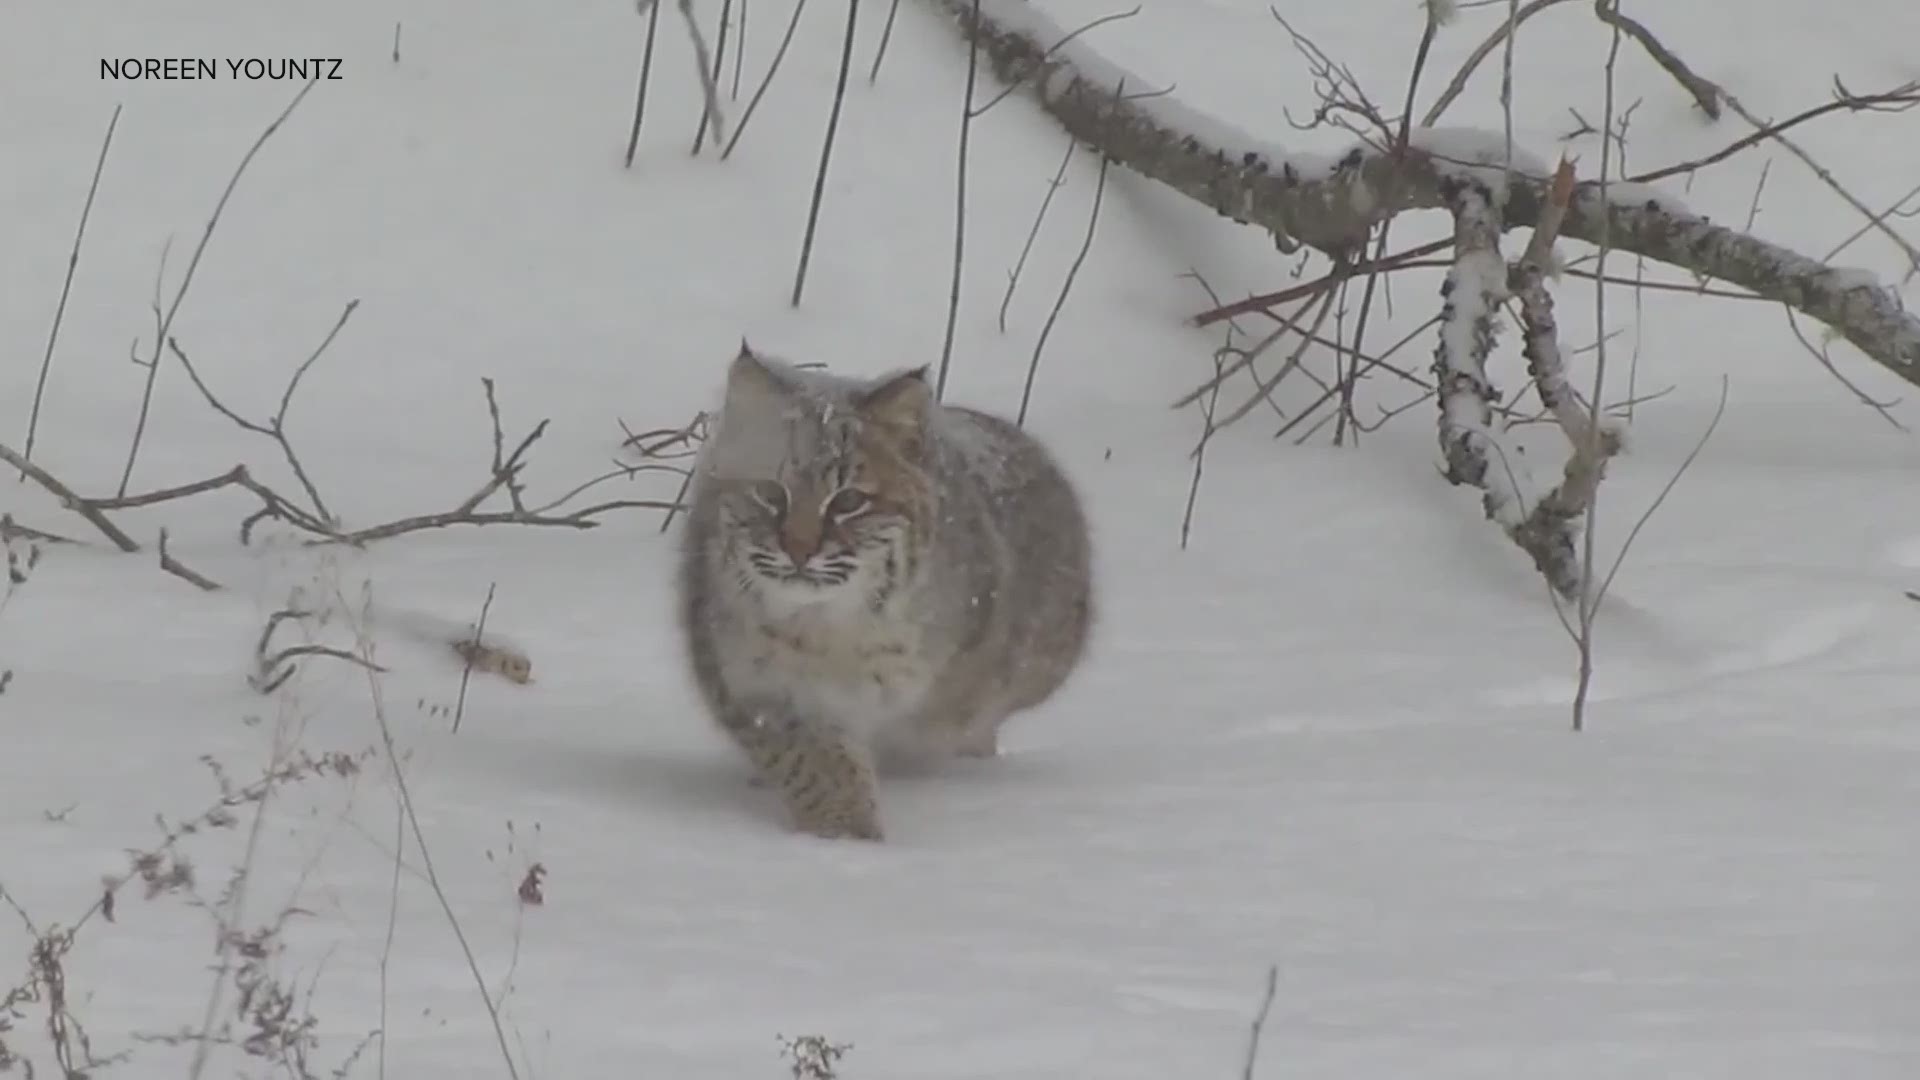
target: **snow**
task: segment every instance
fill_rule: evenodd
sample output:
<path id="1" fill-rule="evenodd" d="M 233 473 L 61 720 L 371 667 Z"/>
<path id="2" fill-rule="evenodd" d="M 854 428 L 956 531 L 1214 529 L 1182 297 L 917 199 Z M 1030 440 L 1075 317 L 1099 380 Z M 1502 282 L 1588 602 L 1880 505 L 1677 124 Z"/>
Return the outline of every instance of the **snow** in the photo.
<path id="1" fill-rule="evenodd" d="M 1498 198 L 1503 198 L 1508 157 L 1504 135 L 1484 129 L 1437 126 L 1415 129 L 1409 133 L 1409 142 L 1413 147 L 1434 155 L 1438 172 L 1444 174 L 1454 170 L 1488 185 Z M 1513 171 L 1529 177 L 1544 179 L 1552 175 L 1552 169 L 1544 160 L 1521 145 L 1514 145 L 1510 164 Z"/>
<path id="2" fill-rule="evenodd" d="M 1609 298 L 1611 397 L 1648 396 L 1598 498 L 1601 559 L 1611 558 L 1699 437 L 1729 376 L 1728 413 L 1697 462 L 1638 536 L 1601 614 L 1589 730 L 1567 731 L 1576 659 L 1538 576 L 1465 492 L 1437 478 L 1430 401 L 1342 449 L 1237 425 L 1209 442 L 1189 549 L 1178 547 L 1198 417 L 1165 406 L 1211 373 L 1220 334 L 1183 321 L 1208 303 L 1190 269 L 1227 299 L 1292 283 L 1269 238 L 1114 169 L 1098 239 L 1048 342 L 1028 421 L 1081 484 L 1094 525 L 1102 612 L 1088 663 L 1057 699 L 1006 729 L 1002 756 L 887 779 L 884 845 L 796 837 L 698 707 L 671 619 L 673 544 L 651 511 L 609 515 L 600 529 L 439 528 L 348 550 L 309 546 L 271 523 L 244 549 L 235 532 L 254 504 L 235 490 L 114 515 L 148 550 L 47 546 L 0 616 L 0 886 L 39 929 L 71 924 L 138 850 L 221 795 L 203 755 L 245 785 L 283 748 L 370 755 L 359 775 L 282 784 L 268 800 L 180 843 L 210 903 L 246 861 L 244 930 L 297 907 L 263 964 L 317 1021 L 311 1071 L 324 1077 L 383 1025 L 348 1075 L 432 1080 L 506 1074 L 487 1000 L 520 1076 L 784 1077 L 776 1035 L 848 1042 L 843 1078 L 1237 1076 L 1270 964 L 1278 981 L 1256 1076 L 1902 1078 L 1920 1075 L 1920 739 L 1918 450 L 1809 358 L 1773 308 L 1668 290 Z M 237 413 L 262 419 L 349 299 L 362 303 L 294 399 L 288 436 L 347 525 L 452 508 L 487 480 L 491 433 L 479 379 L 495 378 L 508 446 L 549 417 L 523 478 L 535 505 L 608 468 L 623 431 L 678 426 L 714 402 L 738 342 L 864 376 L 938 358 L 948 295 L 954 142 L 966 61 L 943 12 L 904 4 L 877 87 L 864 84 L 885 7 L 866 4 L 805 303 L 787 304 L 843 32 L 837 5 L 815 5 L 733 157 L 687 156 L 701 108 L 682 27 L 663 17 L 640 156 L 621 169 L 644 22 L 621 4 L 485 5 L 359 0 L 274 10 L 242 0 L 19 5 L 0 38 L 0 442 L 18 448 L 85 190 L 112 107 L 124 103 L 56 351 L 34 459 L 90 496 L 115 489 L 138 402 L 162 249 L 170 296 L 233 166 L 298 88 L 285 82 L 102 82 L 101 57 L 343 58 L 251 163 L 208 246 L 173 332 Z M 1096 162 L 1077 160 L 1034 247 L 1002 336 L 993 314 L 1061 150 L 1060 132 L 1015 96 L 973 126 L 963 307 L 948 399 L 1011 413 L 1058 284 L 1078 249 Z M 209 912 L 136 885 L 81 929 L 65 962 L 68 998 L 112 1077 L 185 1076 L 194 1050 L 137 1037 L 200 1030 L 217 974 Z M 1308 76 L 1264 4 L 1156 0 L 1084 41 L 1183 108 L 1313 155 L 1343 151 L 1350 136 L 1285 128 L 1280 107 L 1306 105 Z M 1734 36 L 1704 9 L 1638 12 L 1692 65 L 1768 116 L 1824 101 L 1834 72 L 1859 89 L 1912 76 L 1908 0 L 1859 0 L 1857 18 L 1752 0 Z M 1594 117 L 1609 34 L 1579 4 L 1530 20 L 1516 59 L 1516 144 L 1550 158 L 1574 108 Z M 248 466 L 277 489 L 299 490 L 272 442 L 218 418 L 169 363 L 131 487 L 138 492 Z M 1387 101 L 1399 101 L 1419 22 L 1404 3 L 1360 0 L 1288 16 Z M 1901 118 L 1860 114 L 1802 128 L 1800 141 L 1869 206 L 1891 206 L 1920 170 Z M 365 591 L 382 675 L 319 656 L 272 697 L 247 687 L 260 626 L 297 589 L 334 612 L 316 639 L 349 648 Z M 1655 65 L 1623 49 L 1620 100 L 1637 101 L 1628 172 L 1700 157 L 1740 132 L 1709 123 Z M 1774 154 L 1753 229 L 1816 258 L 1864 224 L 1794 158 Z M 1746 221 L 1767 149 L 1655 187 L 1721 222 Z M 440 638 L 475 623 L 492 585 L 486 625 L 533 660 L 531 684 L 463 672 Z M 1438 269 L 1402 274 L 1371 314 L 1369 342 L 1395 341 L 1438 310 Z M 89 526 L 34 486 L 0 476 L 0 514 L 91 542 Z M 1593 295 L 1572 279 L 1555 286 L 1571 378 L 1590 384 Z M 1435 41 L 1428 95 L 1505 11 L 1472 7 Z M 752 4 L 742 101 L 777 46 L 785 1 Z M 1478 74 L 1447 122 L 1499 131 L 1496 72 Z M 0 1040 L 55 1076 L 39 1001 Z M 26 971 L 31 934 L 0 908 L 0 995 Z M 1847 248 L 1848 265 L 1902 283 L 1903 257 L 1875 233 Z M 1911 389 L 1838 343 L 1838 367 L 1877 400 Z M 157 570 L 151 542 L 164 525 L 175 556 L 228 588 L 207 594 Z M 679 477 L 652 472 L 595 489 L 606 498 L 671 498 Z M 287 1075 L 233 1047 L 214 1047 L 206 1075 Z M 1386 378 L 1362 387 L 1363 416 L 1407 403 L 1419 390 Z M 376 692 L 427 850 L 414 841 L 375 711 Z M 1511 331 L 1495 354 L 1503 391 L 1524 380 Z M 1045 17 L 1070 28 L 1108 9 L 1048 0 Z M 1293 376 L 1275 397 L 1290 418 L 1321 391 Z M 1409 246 L 1451 227 L 1431 214 L 1394 226 Z M 1559 456 L 1564 439 L 1544 423 L 1514 436 Z M 538 863 L 543 903 L 517 895 Z"/>

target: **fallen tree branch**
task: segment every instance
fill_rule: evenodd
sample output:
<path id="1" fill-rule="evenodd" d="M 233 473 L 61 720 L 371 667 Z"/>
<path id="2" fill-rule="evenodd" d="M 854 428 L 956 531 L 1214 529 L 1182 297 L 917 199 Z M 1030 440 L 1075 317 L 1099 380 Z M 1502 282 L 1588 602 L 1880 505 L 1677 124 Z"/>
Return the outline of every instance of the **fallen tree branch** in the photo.
<path id="1" fill-rule="evenodd" d="M 1584 408 L 1569 379 L 1559 344 L 1553 300 L 1546 286 L 1556 232 L 1575 181 L 1572 166 L 1562 159 L 1548 208 L 1521 258 L 1508 268 L 1508 289 L 1520 304 L 1524 352 L 1535 392 L 1571 445 L 1560 483 L 1534 500 L 1514 534 L 1515 541 L 1530 555 L 1558 594 L 1569 599 L 1580 596 L 1583 561 L 1577 549 L 1578 525 L 1591 510 L 1608 462 L 1622 449 L 1622 434 L 1610 420 L 1602 420 L 1599 407 Z"/>
<path id="2" fill-rule="evenodd" d="M 1000 78 L 1023 83 L 1070 133 L 1117 161 L 1239 222 L 1265 228 L 1284 249 L 1302 243 L 1328 253 L 1350 250 L 1379 222 L 1403 212 L 1444 206 L 1443 181 L 1463 173 L 1499 172 L 1504 166 L 1504 141 L 1496 134 L 1417 128 L 1401 153 L 1357 145 L 1336 157 L 1290 153 L 1185 106 L 1176 97 L 1121 98 L 1113 91 L 1120 81 L 1141 82 L 1076 39 L 1051 52 L 1040 43 L 1064 37 L 1058 26 L 1023 0 L 983 0 L 976 41 Z M 1647 187 L 1614 182 L 1604 203 L 1595 184 L 1582 183 L 1573 192 L 1561 231 L 1564 236 L 1597 243 L 1604 227 L 1615 248 L 1725 281 L 1791 307 L 1825 323 L 1894 375 L 1920 386 L 1920 315 L 1903 310 L 1898 294 L 1857 271 L 1837 271 L 1799 253 L 1709 221 Z M 1548 201 L 1548 168 L 1538 161 L 1515 160 L 1498 228 L 1536 226 Z M 965 35 L 972 0 L 933 0 Z"/>

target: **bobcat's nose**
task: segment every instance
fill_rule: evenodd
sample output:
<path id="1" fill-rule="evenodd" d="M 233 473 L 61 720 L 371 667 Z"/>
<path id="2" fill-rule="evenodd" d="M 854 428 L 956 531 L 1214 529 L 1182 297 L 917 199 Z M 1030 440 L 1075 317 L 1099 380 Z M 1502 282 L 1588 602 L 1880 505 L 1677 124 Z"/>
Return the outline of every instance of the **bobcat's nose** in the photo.
<path id="1" fill-rule="evenodd" d="M 817 523 L 790 520 L 780 532 L 779 541 L 782 550 L 788 557 L 796 570 L 804 569 L 806 565 L 818 552 L 821 546 L 821 532 Z"/>

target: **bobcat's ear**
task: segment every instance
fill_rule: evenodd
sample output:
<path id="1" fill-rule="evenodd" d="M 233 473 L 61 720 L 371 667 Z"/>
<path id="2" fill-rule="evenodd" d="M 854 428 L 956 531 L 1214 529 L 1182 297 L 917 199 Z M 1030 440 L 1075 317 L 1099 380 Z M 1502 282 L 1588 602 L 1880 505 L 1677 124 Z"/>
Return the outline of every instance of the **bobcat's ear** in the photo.
<path id="1" fill-rule="evenodd" d="M 729 365 L 726 388 L 726 399 L 730 401 L 784 397 L 789 388 L 783 376 L 754 352 L 743 337 L 738 353 Z"/>
<path id="2" fill-rule="evenodd" d="M 861 394 L 858 400 L 859 410 L 863 416 L 884 426 L 908 432 L 917 431 L 923 424 L 932 399 L 932 391 L 926 380 L 927 366 L 921 366 L 885 378 Z"/>

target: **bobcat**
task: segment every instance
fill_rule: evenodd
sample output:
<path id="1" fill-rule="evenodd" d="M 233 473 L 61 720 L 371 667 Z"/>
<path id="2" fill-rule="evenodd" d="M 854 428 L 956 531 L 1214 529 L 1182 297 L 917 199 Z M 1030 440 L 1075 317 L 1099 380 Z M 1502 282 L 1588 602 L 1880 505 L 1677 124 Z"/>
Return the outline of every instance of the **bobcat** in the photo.
<path id="1" fill-rule="evenodd" d="M 804 369 L 754 353 L 744 341 L 729 369 L 720 416 L 695 465 L 679 572 L 679 613 L 695 681 L 716 721 L 744 750 L 762 782 L 776 788 L 797 828 L 822 837 L 883 838 L 876 797 L 876 763 L 899 753 L 995 757 L 998 729 L 1010 714 L 1043 703 L 1064 683 L 1084 652 L 1093 613 L 1089 532 L 1076 491 L 1046 450 L 1022 430 L 989 414 L 935 402 L 923 367 L 865 381 Z"/>

